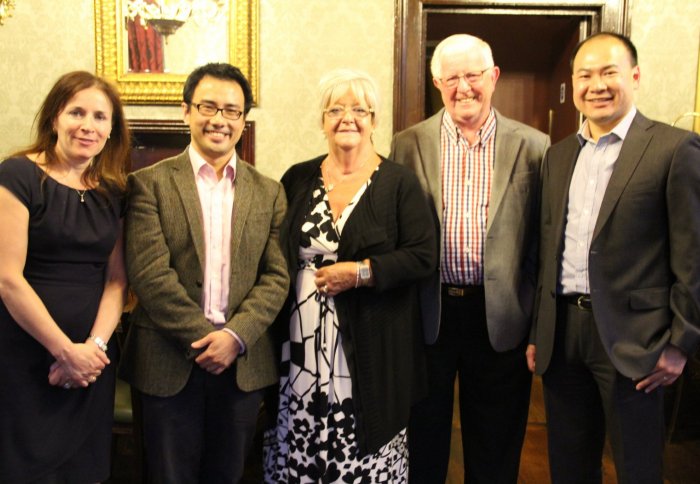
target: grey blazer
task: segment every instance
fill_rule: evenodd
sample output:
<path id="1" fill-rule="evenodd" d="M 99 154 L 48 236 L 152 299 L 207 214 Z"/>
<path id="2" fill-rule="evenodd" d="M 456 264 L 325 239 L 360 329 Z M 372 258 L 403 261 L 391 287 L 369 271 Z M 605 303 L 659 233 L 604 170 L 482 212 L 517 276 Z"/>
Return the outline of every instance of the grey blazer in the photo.
<path id="1" fill-rule="evenodd" d="M 540 168 L 542 159 L 549 144 L 549 137 L 530 127 L 505 117 L 496 112 L 496 151 L 484 254 L 484 279 L 488 333 L 493 348 L 498 351 L 510 350 L 522 343 L 529 331 L 536 284 L 537 232 L 538 223 Z M 417 175 L 432 207 L 437 238 L 441 239 L 442 207 L 440 131 L 444 109 L 432 117 L 396 135 L 393 139 L 390 158 L 411 168 Z M 440 317 L 440 275 L 438 266 L 432 278 L 421 286 L 421 297 L 426 343 L 432 343 L 438 338 Z"/>
<path id="2" fill-rule="evenodd" d="M 692 355 L 700 343 L 700 138 L 695 134 L 652 121 L 637 113 L 625 139 L 605 193 L 593 233 L 589 257 L 589 279 L 594 317 L 604 347 L 616 369 L 628 378 L 639 378 L 652 371 L 664 347 L 670 342 Z M 560 269 L 569 187 L 580 148 L 577 138 L 574 134 L 550 148 L 543 165 L 543 197 L 541 223 L 540 271 L 536 315 L 531 341 L 536 344 L 536 372 L 541 375 L 548 367 L 553 350 L 556 318 L 556 295 Z"/>
<path id="3" fill-rule="evenodd" d="M 131 286 L 139 301 L 130 318 L 130 325 L 120 367 L 120 375 L 138 389 L 150 395 L 165 397 L 178 393 L 187 381 L 197 354 L 189 345 L 215 329 L 206 319 L 200 306 L 205 256 L 201 208 L 194 177 L 187 150 L 181 154 L 136 172 L 129 177 L 130 203 L 125 225 L 127 271 Z M 285 261 L 279 243 L 279 230 L 286 208 L 286 199 L 281 184 L 260 174 L 240 159 L 237 164 L 231 239 L 231 270 L 227 320 L 226 326 L 238 334 L 246 344 L 246 352 L 238 357 L 235 366 L 237 384 L 242 390 L 250 391 L 276 383 L 278 375 L 272 340 L 267 330 L 285 300 L 289 284 Z"/>

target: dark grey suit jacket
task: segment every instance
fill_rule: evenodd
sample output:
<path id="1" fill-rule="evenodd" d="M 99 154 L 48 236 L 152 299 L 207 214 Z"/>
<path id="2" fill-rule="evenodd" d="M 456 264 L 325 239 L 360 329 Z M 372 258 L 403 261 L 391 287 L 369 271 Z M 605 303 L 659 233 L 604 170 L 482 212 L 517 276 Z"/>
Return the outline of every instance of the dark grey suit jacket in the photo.
<path id="1" fill-rule="evenodd" d="M 130 203 L 125 226 L 127 268 L 130 284 L 139 301 L 130 318 L 130 328 L 120 366 L 120 375 L 141 391 L 151 395 L 166 397 L 178 393 L 187 381 L 197 354 L 189 345 L 215 329 L 205 318 L 200 305 L 205 263 L 205 252 L 201 208 L 189 155 L 186 149 L 182 154 L 136 172 L 129 177 Z M 286 208 L 286 199 L 281 184 L 260 174 L 244 161 L 238 159 L 231 236 L 231 267 L 227 322 L 225 326 L 237 333 L 246 344 L 246 351 L 235 363 L 237 385 L 246 392 L 277 383 L 278 374 L 272 339 L 267 330 L 284 302 L 289 286 L 289 279 L 279 241 L 279 230 Z"/>
<path id="2" fill-rule="evenodd" d="M 537 268 L 537 228 L 538 224 L 540 168 L 542 159 L 549 144 L 549 138 L 544 134 L 528 126 L 502 116 L 497 111 L 496 152 L 488 216 L 484 258 L 484 279 L 488 333 L 493 348 L 499 352 L 516 348 L 524 339 L 529 331 L 535 291 Z M 441 239 L 442 208 L 440 134 L 443 110 L 432 117 L 396 135 L 393 140 L 390 159 L 409 167 L 416 173 L 427 196 L 433 212 L 437 241 Z M 440 274 L 437 266 L 433 278 L 420 289 L 426 342 L 433 343 L 438 337 L 440 316 Z"/>
<path id="3" fill-rule="evenodd" d="M 695 134 L 652 121 L 638 113 L 635 117 L 623 145 L 606 190 L 594 230 L 589 256 L 589 279 L 594 316 L 603 345 L 616 369 L 628 378 L 639 378 L 651 372 L 665 346 L 670 342 L 691 355 L 700 344 L 700 138 Z M 550 148 L 543 166 L 543 182 L 541 226 L 540 271 L 535 323 L 531 339 L 536 346 L 536 372 L 541 375 L 548 367 L 554 345 L 557 285 L 560 271 L 570 183 L 580 147 L 577 137 L 573 135 Z"/>

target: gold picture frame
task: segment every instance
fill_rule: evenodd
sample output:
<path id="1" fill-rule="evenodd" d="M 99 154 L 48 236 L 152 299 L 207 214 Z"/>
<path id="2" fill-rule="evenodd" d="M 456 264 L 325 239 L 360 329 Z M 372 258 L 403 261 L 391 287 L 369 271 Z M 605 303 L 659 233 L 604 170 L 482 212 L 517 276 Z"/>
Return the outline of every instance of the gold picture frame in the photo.
<path id="1" fill-rule="evenodd" d="M 696 86 L 695 109 L 696 114 L 700 113 L 700 47 L 699 45 L 698 52 L 697 77 Z M 694 129 L 695 133 L 700 133 L 700 117 L 695 116 Z"/>
<path id="2" fill-rule="evenodd" d="M 182 87 L 188 73 L 169 73 L 129 72 L 125 65 L 126 26 L 123 16 L 123 0 L 94 0 L 95 16 L 96 68 L 97 74 L 115 82 L 122 96 L 122 100 L 128 104 L 179 104 L 182 100 Z M 230 0 L 228 8 L 228 62 L 240 68 L 250 83 L 253 93 L 255 103 L 258 104 L 258 34 L 259 0 Z M 198 66 L 192 65 L 190 70 Z"/>

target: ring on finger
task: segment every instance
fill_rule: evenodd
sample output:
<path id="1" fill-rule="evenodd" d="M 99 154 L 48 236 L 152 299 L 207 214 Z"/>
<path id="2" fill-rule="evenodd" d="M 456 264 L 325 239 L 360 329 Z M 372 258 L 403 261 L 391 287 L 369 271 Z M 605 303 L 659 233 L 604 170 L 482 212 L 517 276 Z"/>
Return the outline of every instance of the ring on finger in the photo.
<path id="1" fill-rule="evenodd" d="M 64 389 L 70 389 L 71 387 L 71 383 L 67 381 L 68 382 L 66 382 L 62 385 Z"/>
<path id="2" fill-rule="evenodd" d="M 91 376 L 88 381 L 91 383 L 94 383 L 96 381 L 96 377 L 95 376 Z"/>

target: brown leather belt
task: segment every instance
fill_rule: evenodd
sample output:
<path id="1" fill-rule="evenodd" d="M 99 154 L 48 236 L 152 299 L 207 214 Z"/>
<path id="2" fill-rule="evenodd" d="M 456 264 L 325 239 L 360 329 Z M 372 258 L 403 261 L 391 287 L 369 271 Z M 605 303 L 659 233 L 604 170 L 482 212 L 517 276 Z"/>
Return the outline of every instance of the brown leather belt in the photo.
<path id="1" fill-rule="evenodd" d="M 483 294 L 484 292 L 484 287 L 481 285 L 471 285 L 461 286 L 445 284 L 442 284 L 442 292 L 443 296 L 456 297 L 465 297 Z"/>
<path id="2" fill-rule="evenodd" d="M 592 309 L 592 303 L 591 298 L 589 294 L 571 294 L 569 295 L 564 295 L 558 296 L 562 299 L 565 300 L 568 304 L 577 306 L 579 309 L 591 311 Z"/>

